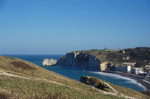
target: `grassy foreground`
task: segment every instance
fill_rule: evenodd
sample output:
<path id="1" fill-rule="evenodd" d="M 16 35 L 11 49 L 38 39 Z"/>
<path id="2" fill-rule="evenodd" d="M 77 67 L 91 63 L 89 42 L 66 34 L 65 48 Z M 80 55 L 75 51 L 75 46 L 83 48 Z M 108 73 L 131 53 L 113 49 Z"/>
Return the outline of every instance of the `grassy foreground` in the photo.
<path id="1" fill-rule="evenodd" d="M 26 61 L 16 58 L 8 57 L 4 56 L 0 56 L 0 99 L 7 99 L 11 98 L 22 99 L 124 99 L 124 97 L 121 97 L 120 94 L 124 94 L 124 95 L 133 97 L 138 98 L 143 98 L 148 99 L 149 97 L 144 95 L 141 93 L 128 88 L 126 88 L 111 84 L 119 93 L 118 95 L 105 94 L 97 89 L 79 82 L 52 72 L 38 66 L 30 62 Z"/>

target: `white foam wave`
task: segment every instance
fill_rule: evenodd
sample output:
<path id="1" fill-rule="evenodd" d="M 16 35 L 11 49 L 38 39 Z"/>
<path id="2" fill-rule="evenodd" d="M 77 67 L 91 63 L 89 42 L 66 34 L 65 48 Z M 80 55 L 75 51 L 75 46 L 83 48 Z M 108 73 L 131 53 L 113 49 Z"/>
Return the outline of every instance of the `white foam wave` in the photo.
<path id="1" fill-rule="evenodd" d="M 133 79 L 125 77 L 118 75 L 110 73 L 99 72 L 95 72 L 91 71 L 89 72 L 92 73 L 102 75 L 114 78 L 115 79 L 122 79 L 129 80 L 133 80 Z"/>
<path id="2" fill-rule="evenodd" d="M 90 71 L 90 73 L 99 74 L 97 75 L 102 75 L 114 78 L 115 79 L 121 79 L 128 80 L 123 83 L 130 83 L 135 84 L 141 87 L 146 91 L 146 88 L 141 84 L 135 80 L 130 78 L 121 76 L 116 74 L 108 73 L 100 72 L 96 72 Z"/>

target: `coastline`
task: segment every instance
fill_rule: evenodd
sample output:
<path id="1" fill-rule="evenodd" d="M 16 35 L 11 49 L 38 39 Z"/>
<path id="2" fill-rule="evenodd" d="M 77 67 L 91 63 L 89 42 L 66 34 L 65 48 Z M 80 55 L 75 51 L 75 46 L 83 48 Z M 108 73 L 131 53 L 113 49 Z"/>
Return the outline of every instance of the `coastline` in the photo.
<path id="1" fill-rule="evenodd" d="M 129 74 L 120 72 L 112 71 L 102 71 L 105 73 L 110 73 L 118 75 L 125 77 L 130 78 L 135 80 L 146 88 L 146 92 L 149 91 L 150 91 L 150 83 L 148 83 L 142 80 L 145 80 L 141 78 L 133 75 L 134 74 Z"/>
<path id="2" fill-rule="evenodd" d="M 146 91 L 142 91 L 142 92 L 147 92 L 147 91 L 150 92 L 150 82 L 148 83 L 142 80 L 145 80 L 141 78 L 134 75 L 135 74 L 130 74 L 116 71 L 101 71 L 101 72 L 114 74 L 117 75 L 128 78 L 132 79 L 136 81 L 141 84 L 141 85 L 145 87 Z M 89 71 L 81 68 L 77 68 L 73 67 L 75 68 L 69 67 L 65 67 L 61 66 L 62 68 L 69 69 L 77 70 L 82 71 Z M 140 91 L 140 92 L 141 92 L 141 91 Z"/>

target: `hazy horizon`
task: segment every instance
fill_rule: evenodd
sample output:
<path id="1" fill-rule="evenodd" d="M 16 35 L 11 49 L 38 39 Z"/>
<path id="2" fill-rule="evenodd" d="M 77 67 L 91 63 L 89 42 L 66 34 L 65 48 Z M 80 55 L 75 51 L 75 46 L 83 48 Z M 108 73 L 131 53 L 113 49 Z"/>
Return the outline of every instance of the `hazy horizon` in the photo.
<path id="1" fill-rule="evenodd" d="M 121 44 L 123 48 L 148 47 L 150 47 L 150 1 L 148 0 L 43 0 L 45 1 L 39 0 L 0 0 L 0 54 L 60 54 L 64 54 L 68 52 L 79 50 L 100 49 L 104 49 L 104 47 L 111 49 L 119 49 Z"/>

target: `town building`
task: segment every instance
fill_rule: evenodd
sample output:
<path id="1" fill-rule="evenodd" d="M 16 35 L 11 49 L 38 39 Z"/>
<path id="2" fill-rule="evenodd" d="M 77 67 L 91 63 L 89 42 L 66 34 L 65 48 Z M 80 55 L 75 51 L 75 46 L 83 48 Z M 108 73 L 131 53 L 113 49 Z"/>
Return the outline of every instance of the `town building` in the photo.
<path id="1" fill-rule="evenodd" d="M 143 74 L 144 73 L 143 68 L 131 68 L 131 73 L 134 74 Z"/>
<path id="2" fill-rule="evenodd" d="M 145 72 L 149 73 L 150 71 L 150 65 L 145 65 L 144 70 Z"/>
<path id="3" fill-rule="evenodd" d="M 115 66 L 115 71 L 127 72 L 131 72 L 131 66 L 126 66 L 128 65 L 124 66 Z"/>
<path id="4" fill-rule="evenodd" d="M 123 60 L 129 60 L 130 58 L 130 56 L 126 56 L 121 59 Z"/>
<path id="5" fill-rule="evenodd" d="M 137 62 L 124 62 L 121 64 L 134 67 L 136 63 Z"/>

